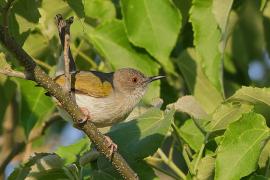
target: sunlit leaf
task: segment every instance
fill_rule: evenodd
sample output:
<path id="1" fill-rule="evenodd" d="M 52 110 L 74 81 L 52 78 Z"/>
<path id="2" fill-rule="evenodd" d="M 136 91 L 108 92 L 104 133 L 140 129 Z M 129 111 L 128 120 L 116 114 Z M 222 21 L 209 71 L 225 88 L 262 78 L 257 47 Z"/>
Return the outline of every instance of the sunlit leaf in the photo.
<path id="1" fill-rule="evenodd" d="M 248 113 L 250 114 L 243 115 L 241 119 L 229 125 L 228 129 L 225 131 L 224 138 L 221 144 L 218 149 L 217 154 L 215 174 L 215 179 L 223 180 L 232 179 L 239 179 L 249 174 L 254 171 L 257 167 L 257 163 L 262 147 L 263 142 L 269 135 L 269 129 L 266 125 L 264 117 L 258 114 L 254 113 Z"/>
<path id="2" fill-rule="evenodd" d="M 261 152 L 260 157 L 258 163 L 259 167 L 262 168 L 266 167 L 267 163 L 268 160 L 269 162 L 270 156 L 270 141 L 268 140 L 264 146 Z"/>
<path id="3" fill-rule="evenodd" d="M 205 138 L 204 135 L 196 125 L 192 119 L 189 119 L 185 121 L 183 125 L 179 127 L 180 128 L 176 130 L 183 139 L 191 148 L 197 152 L 199 151 L 201 146 L 204 142 Z"/>
<path id="4" fill-rule="evenodd" d="M 75 0 L 77 1 L 71 0 L 67 0 L 68 5 L 74 10 L 77 15 L 81 18 L 85 16 L 83 2 L 86 2 L 82 0 Z"/>
<path id="5" fill-rule="evenodd" d="M 125 67 L 131 67 L 137 69 L 141 71 L 147 75 L 157 75 L 158 73 L 159 65 L 146 53 L 138 50 L 131 45 L 128 40 L 125 31 L 122 21 L 116 20 L 103 24 L 96 29 L 91 32 L 87 34 L 90 40 L 90 41 L 101 55 L 104 56 L 113 67 L 113 68 L 117 69 Z M 148 94 L 148 101 L 159 96 L 159 82 L 157 81 L 152 84 L 147 92 L 152 92 Z"/>
<path id="6" fill-rule="evenodd" d="M 116 14 L 115 8 L 113 2 L 109 0 L 86 0 L 88 1 L 83 1 L 85 2 L 84 6 L 85 16 L 91 18 L 96 19 L 100 22 L 106 21 L 109 20 L 113 20 L 111 19 L 115 18 Z"/>
<path id="7" fill-rule="evenodd" d="M 244 104 L 236 104 L 229 103 L 225 104 L 222 104 L 213 114 L 212 121 L 207 125 L 206 129 L 209 131 L 213 131 L 225 129 L 231 123 L 238 120 L 242 115 L 243 114 L 252 111 L 253 107 L 252 105 Z"/>
<path id="8" fill-rule="evenodd" d="M 214 175 L 215 162 L 215 158 L 214 158 L 210 156 L 205 156 L 205 157 L 201 159 L 198 165 L 198 171 L 196 177 L 199 180 L 208 180 L 213 179 Z"/>
<path id="9" fill-rule="evenodd" d="M 223 100 L 223 98 L 220 92 L 215 88 L 207 77 L 202 70 L 202 68 L 198 62 L 199 60 L 195 50 L 191 48 L 190 48 L 184 51 L 183 51 L 183 52 L 177 60 L 176 62 L 178 66 L 181 71 L 186 82 L 190 92 L 194 95 L 197 101 L 201 104 L 203 109 L 209 114 L 213 112 L 219 105 Z"/>
<path id="10" fill-rule="evenodd" d="M 65 164 L 69 164 L 74 163 L 76 162 L 78 157 L 88 150 L 90 150 L 90 142 L 88 138 L 84 138 L 78 141 L 73 144 L 66 146 L 62 146 L 58 147 L 56 151 L 54 152 L 57 154 L 63 159 L 64 159 Z"/>
<path id="11" fill-rule="evenodd" d="M 190 12 L 190 21 L 193 27 L 194 35 L 194 43 L 196 50 L 201 58 L 200 64 L 202 65 L 203 70 L 210 81 L 219 92 L 223 92 L 223 87 L 221 79 L 221 72 L 222 68 L 221 55 L 219 48 L 219 44 L 221 37 L 221 33 L 219 29 L 218 30 L 218 25 L 212 12 L 213 2 L 212 0 L 203 0 L 205 1 L 198 0 L 194 0 L 191 7 Z"/>
<path id="12" fill-rule="evenodd" d="M 173 72 L 173 67 L 171 61 L 169 60 L 169 56 L 176 42 L 181 25 L 181 15 L 176 7 L 168 0 L 160 0 L 156 1 L 148 0 L 138 0 L 134 1 L 130 0 L 121 0 L 122 10 L 124 21 L 128 36 L 131 42 L 137 46 L 145 48 L 149 53 L 153 56 L 163 65 L 166 70 Z"/>
<path id="13" fill-rule="evenodd" d="M 192 117 L 196 119 L 206 119 L 210 118 L 208 114 L 204 111 L 202 107 L 193 96 L 184 96 L 180 98 L 174 103 L 169 105 L 168 107 L 173 108 L 177 111 L 186 113 L 190 115 Z"/>
<path id="14" fill-rule="evenodd" d="M 55 106 L 50 97 L 45 96 L 45 91 L 43 88 L 39 87 L 35 87 L 36 85 L 35 83 L 30 81 L 19 79 L 17 81 L 19 85 L 21 93 L 21 104 L 20 117 L 22 125 L 23 125 L 26 136 L 28 136 L 31 130 L 38 121 L 41 121 L 47 118 L 47 116 L 51 114 L 55 107 Z"/>
<path id="15" fill-rule="evenodd" d="M 224 34 L 226 30 L 227 23 L 229 15 L 233 2 L 233 0 L 221 1 L 223 0 L 213 0 L 213 10 L 212 10 L 215 17 L 216 21 L 221 29 L 222 34 Z"/>
<path id="16" fill-rule="evenodd" d="M 247 87 L 243 86 L 242 88 L 237 91 L 236 92 L 235 94 L 228 99 L 228 101 L 237 102 L 246 102 L 254 104 L 264 104 L 270 106 L 270 88 L 263 88 L 251 87 Z"/>

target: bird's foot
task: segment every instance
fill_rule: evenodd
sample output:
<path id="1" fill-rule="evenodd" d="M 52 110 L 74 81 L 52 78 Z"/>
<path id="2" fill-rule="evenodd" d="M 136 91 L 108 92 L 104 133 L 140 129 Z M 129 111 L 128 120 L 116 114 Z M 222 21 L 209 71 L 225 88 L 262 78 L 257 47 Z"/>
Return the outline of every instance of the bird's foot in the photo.
<path id="1" fill-rule="evenodd" d="M 116 152 L 118 148 L 117 144 L 114 143 L 109 136 L 105 136 L 105 138 L 108 144 L 108 148 L 110 148 L 110 157 L 112 157 L 114 152 Z"/>
<path id="2" fill-rule="evenodd" d="M 75 128 L 80 129 L 80 127 L 84 124 L 86 124 L 84 123 L 88 120 L 90 120 L 90 113 L 87 108 L 83 107 L 80 107 L 80 109 L 83 114 L 83 116 L 80 121 L 75 124 L 74 125 Z"/>
<path id="3" fill-rule="evenodd" d="M 88 109 L 84 107 L 80 107 L 81 112 L 85 115 L 84 116 L 79 123 L 80 124 L 84 124 L 89 118 L 90 120 L 90 113 Z"/>

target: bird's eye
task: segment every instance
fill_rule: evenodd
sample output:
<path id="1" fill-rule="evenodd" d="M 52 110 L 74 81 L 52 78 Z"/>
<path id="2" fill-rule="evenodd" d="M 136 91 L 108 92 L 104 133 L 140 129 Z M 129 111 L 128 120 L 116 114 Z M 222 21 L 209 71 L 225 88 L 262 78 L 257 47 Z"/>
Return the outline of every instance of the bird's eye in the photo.
<path id="1" fill-rule="evenodd" d="M 137 83 L 138 80 L 137 77 L 133 77 L 132 80 L 133 83 Z"/>

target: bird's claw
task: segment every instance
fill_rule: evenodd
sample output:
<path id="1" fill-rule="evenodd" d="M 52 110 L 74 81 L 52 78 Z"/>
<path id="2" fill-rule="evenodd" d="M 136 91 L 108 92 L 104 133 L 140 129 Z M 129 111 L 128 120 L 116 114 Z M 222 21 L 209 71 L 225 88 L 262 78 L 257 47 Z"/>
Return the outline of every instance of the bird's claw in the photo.
<path id="1" fill-rule="evenodd" d="M 83 107 L 80 107 L 81 112 L 85 115 L 84 116 L 79 123 L 80 124 L 84 124 L 89 118 L 90 120 L 90 113 L 87 108 Z"/>
<path id="2" fill-rule="evenodd" d="M 110 154 L 109 152 L 110 157 L 112 157 L 114 152 L 116 152 L 118 148 L 117 144 L 114 143 L 109 136 L 105 136 L 105 138 L 108 144 L 108 148 L 110 148 Z"/>
<path id="3" fill-rule="evenodd" d="M 83 116 L 80 121 L 74 124 L 73 126 L 78 129 L 80 129 L 83 124 L 85 124 L 86 121 L 90 119 L 90 114 L 87 108 L 83 107 L 80 107 L 80 109 L 83 114 Z"/>

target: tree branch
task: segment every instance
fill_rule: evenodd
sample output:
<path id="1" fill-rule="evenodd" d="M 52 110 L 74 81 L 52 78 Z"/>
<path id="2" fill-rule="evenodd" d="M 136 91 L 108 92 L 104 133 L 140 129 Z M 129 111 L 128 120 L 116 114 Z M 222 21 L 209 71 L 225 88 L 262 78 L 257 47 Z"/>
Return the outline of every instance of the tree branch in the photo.
<path id="1" fill-rule="evenodd" d="M 11 8 L 13 3 L 15 0 L 8 0 L 3 8 L 2 14 L 3 18 L 3 23 L 4 29 L 7 33 L 8 31 L 8 24 L 9 12 Z"/>
<path id="2" fill-rule="evenodd" d="M 26 79 L 26 75 L 24 73 L 17 71 L 16 71 L 9 69 L 0 69 L 0 74 L 3 74 L 7 76 L 15 77 L 19 78 Z"/>
<path id="3" fill-rule="evenodd" d="M 17 143 L 15 144 L 10 152 L 1 163 L 0 166 L 0 173 L 1 175 L 4 171 L 9 162 L 17 155 L 24 150 L 25 144 L 24 142 L 19 142 L 21 143 Z"/>
<path id="4" fill-rule="evenodd" d="M 81 121 L 84 117 L 84 114 L 80 110 L 76 103 L 73 100 L 70 94 L 62 90 L 61 86 L 54 82 L 52 78 L 51 78 L 38 66 L 36 64 L 33 60 L 15 41 L 7 32 L 3 26 L 0 26 L 0 40 L 3 45 L 22 63 L 25 68 L 26 72 L 29 73 L 29 78 L 37 83 L 41 86 L 59 101 L 64 109 L 70 114 L 73 119 L 75 124 L 87 135 L 96 146 L 97 150 L 103 154 L 109 159 L 116 170 L 126 179 L 138 179 L 136 174 L 129 166 L 122 156 L 117 152 L 113 153 L 115 154 L 111 158 L 109 145 L 108 145 L 104 135 L 101 133 L 91 121 L 92 120 L 88 120 L 84 123 L 81 123 Z"/>
<path id="5" fill-rule="evenodd" d="M 69 46 L 70 38 L 70 27 L 73 22 L 73 17 L 69 18 L 68 20 L 64 20 L 62 16 L 59 14 L 55 17 L 60 39 L 62 47 L 63 47 L 64 65 L 65 84 L 65 89 L 69 92 L 71 92 L 71 76 L 70 72 L 71 64 L 70 66 L 71 61 L 74 61 L 70 50 L 70 44 Z"/>

